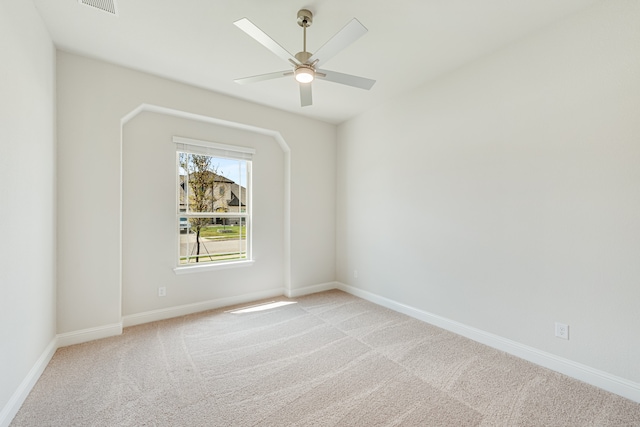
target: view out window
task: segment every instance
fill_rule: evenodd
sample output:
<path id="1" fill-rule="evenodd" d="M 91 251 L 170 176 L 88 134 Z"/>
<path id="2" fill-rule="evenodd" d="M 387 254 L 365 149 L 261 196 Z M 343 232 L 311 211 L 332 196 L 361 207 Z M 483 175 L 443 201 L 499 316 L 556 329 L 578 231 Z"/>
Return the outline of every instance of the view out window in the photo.
<path id="1" fill-rule="evenodd" d="M 177 183 L 177 227 L 179 235 L 178 267 L 194 266 L 208 263 L 233 262 L 251 259 L 250 249 L 251 245 L 251 205 L 250 175 L 252 149 L 198 141 L 175 137 L 173 141 L 178 142 L 177 155 L 178 178 Z"/>

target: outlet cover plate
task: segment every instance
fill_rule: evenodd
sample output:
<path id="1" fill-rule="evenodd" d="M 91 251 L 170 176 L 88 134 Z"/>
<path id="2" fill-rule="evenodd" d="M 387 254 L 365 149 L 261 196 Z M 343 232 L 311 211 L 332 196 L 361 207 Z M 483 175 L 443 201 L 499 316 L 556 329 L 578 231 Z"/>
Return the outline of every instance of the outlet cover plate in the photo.
<path id="1" fill-rule="evenodd" d="M 569 326 L 566 324 L 561 323 L 556 321 L 555 326 L 555 336 L 562 339 L 568 340 L 569 338 Z"/>

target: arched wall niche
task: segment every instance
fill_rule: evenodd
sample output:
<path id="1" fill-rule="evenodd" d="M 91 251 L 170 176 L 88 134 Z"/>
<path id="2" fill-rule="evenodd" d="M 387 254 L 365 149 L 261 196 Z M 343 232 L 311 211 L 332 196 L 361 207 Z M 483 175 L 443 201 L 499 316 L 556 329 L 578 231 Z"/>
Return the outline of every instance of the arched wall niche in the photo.
<path id="1" fill-rule="evenodd" d="M 198 311 L 231 302 L 290 293 L 290 287 L 290 182 L 290 149 L 280 134 L 273 131 L 151 105 L 142 105 L 123 118 L 121 124 L 121 290 L 122 312 L 125 326 L 187 312 Z M 175 136 L 254 148 L 256 152 L 253 163 L 253 265 L 245 268 L 233 268 L 179 275 L 174 273 L 177 238 L 175 228 L 176 198 Z M 167 288 L 167 297 L 158 297 L 158 287 Z M 157 313 L 155 317 L 149 317 L 149 313 Z"/>

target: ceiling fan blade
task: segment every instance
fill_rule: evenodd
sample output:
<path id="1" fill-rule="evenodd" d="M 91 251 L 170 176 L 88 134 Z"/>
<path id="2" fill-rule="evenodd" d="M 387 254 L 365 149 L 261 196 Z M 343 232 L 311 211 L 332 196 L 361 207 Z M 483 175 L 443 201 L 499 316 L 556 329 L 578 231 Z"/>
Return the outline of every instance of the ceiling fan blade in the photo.
<path id="1" fill-rule="evenodd" d="M 269 36 L 265 33 L 248 19 L 247 18 L 243 18 L 233 23 L 235 25 L 261 44 L 276 55 L 288 63 L 293 61 L 297 64 L 300 63 L 295 57 Z"/>
<path id="2" fill-rule="evenodd" d="M 322 79 L 337 83 L 367 90 L 371 89 L 371 88 L 376 82 L 375 80 L 342 73 L 332 71 L 324 70 L 317 70 L 316 77 Z"/>
<path id="3" fill-rule="evenodd" d="M 356 19 L 354 17 L 351 21 L 315 52 L 308 61 L 310 63 L 317 59 L 319 65 L 325 62 L 369 31 Z"/>
<path id="4" fill-rule="evenodd" d="M 293 75 L 293 71 L 287 70 L 286 71 L 282 71 L 265 74 L 248 77 L 237 79 L 233 81 L 239 84 L 247 84 L 259 82 L 261 81 L 274 79 L 287 76 Z"/>
<path id="5" fill-rule="evenodd" d="M 301 107 L 313 105 L 312 104 L 312 87 L 311 83 L 301 83 L 299 84 L 300 88 L 300 93 Z"/>

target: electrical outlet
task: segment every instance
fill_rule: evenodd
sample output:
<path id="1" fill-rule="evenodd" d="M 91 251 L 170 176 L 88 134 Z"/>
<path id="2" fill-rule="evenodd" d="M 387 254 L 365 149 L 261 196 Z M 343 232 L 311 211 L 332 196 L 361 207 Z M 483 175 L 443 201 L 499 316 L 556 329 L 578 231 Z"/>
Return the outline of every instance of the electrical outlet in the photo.
<path id="1" fill-rule="evenodd" d="M 357 279 L 358 277 L 358 271 L 356 270 L 354 270 L 353 275 L 353 277 Z"/>
<path id="2" fill-rule="evenodd" d="M 159 297 L 163 297 L 166 296 L 166 287 L 159 287 L 158 290 L 158 295 Z"/>
<path id="3" fill-rule="evenodd" d="M 555 336 L 562 339 L 568 340 L 569 338 L 569 325 L 557 322 L 555 324 Z"/>

